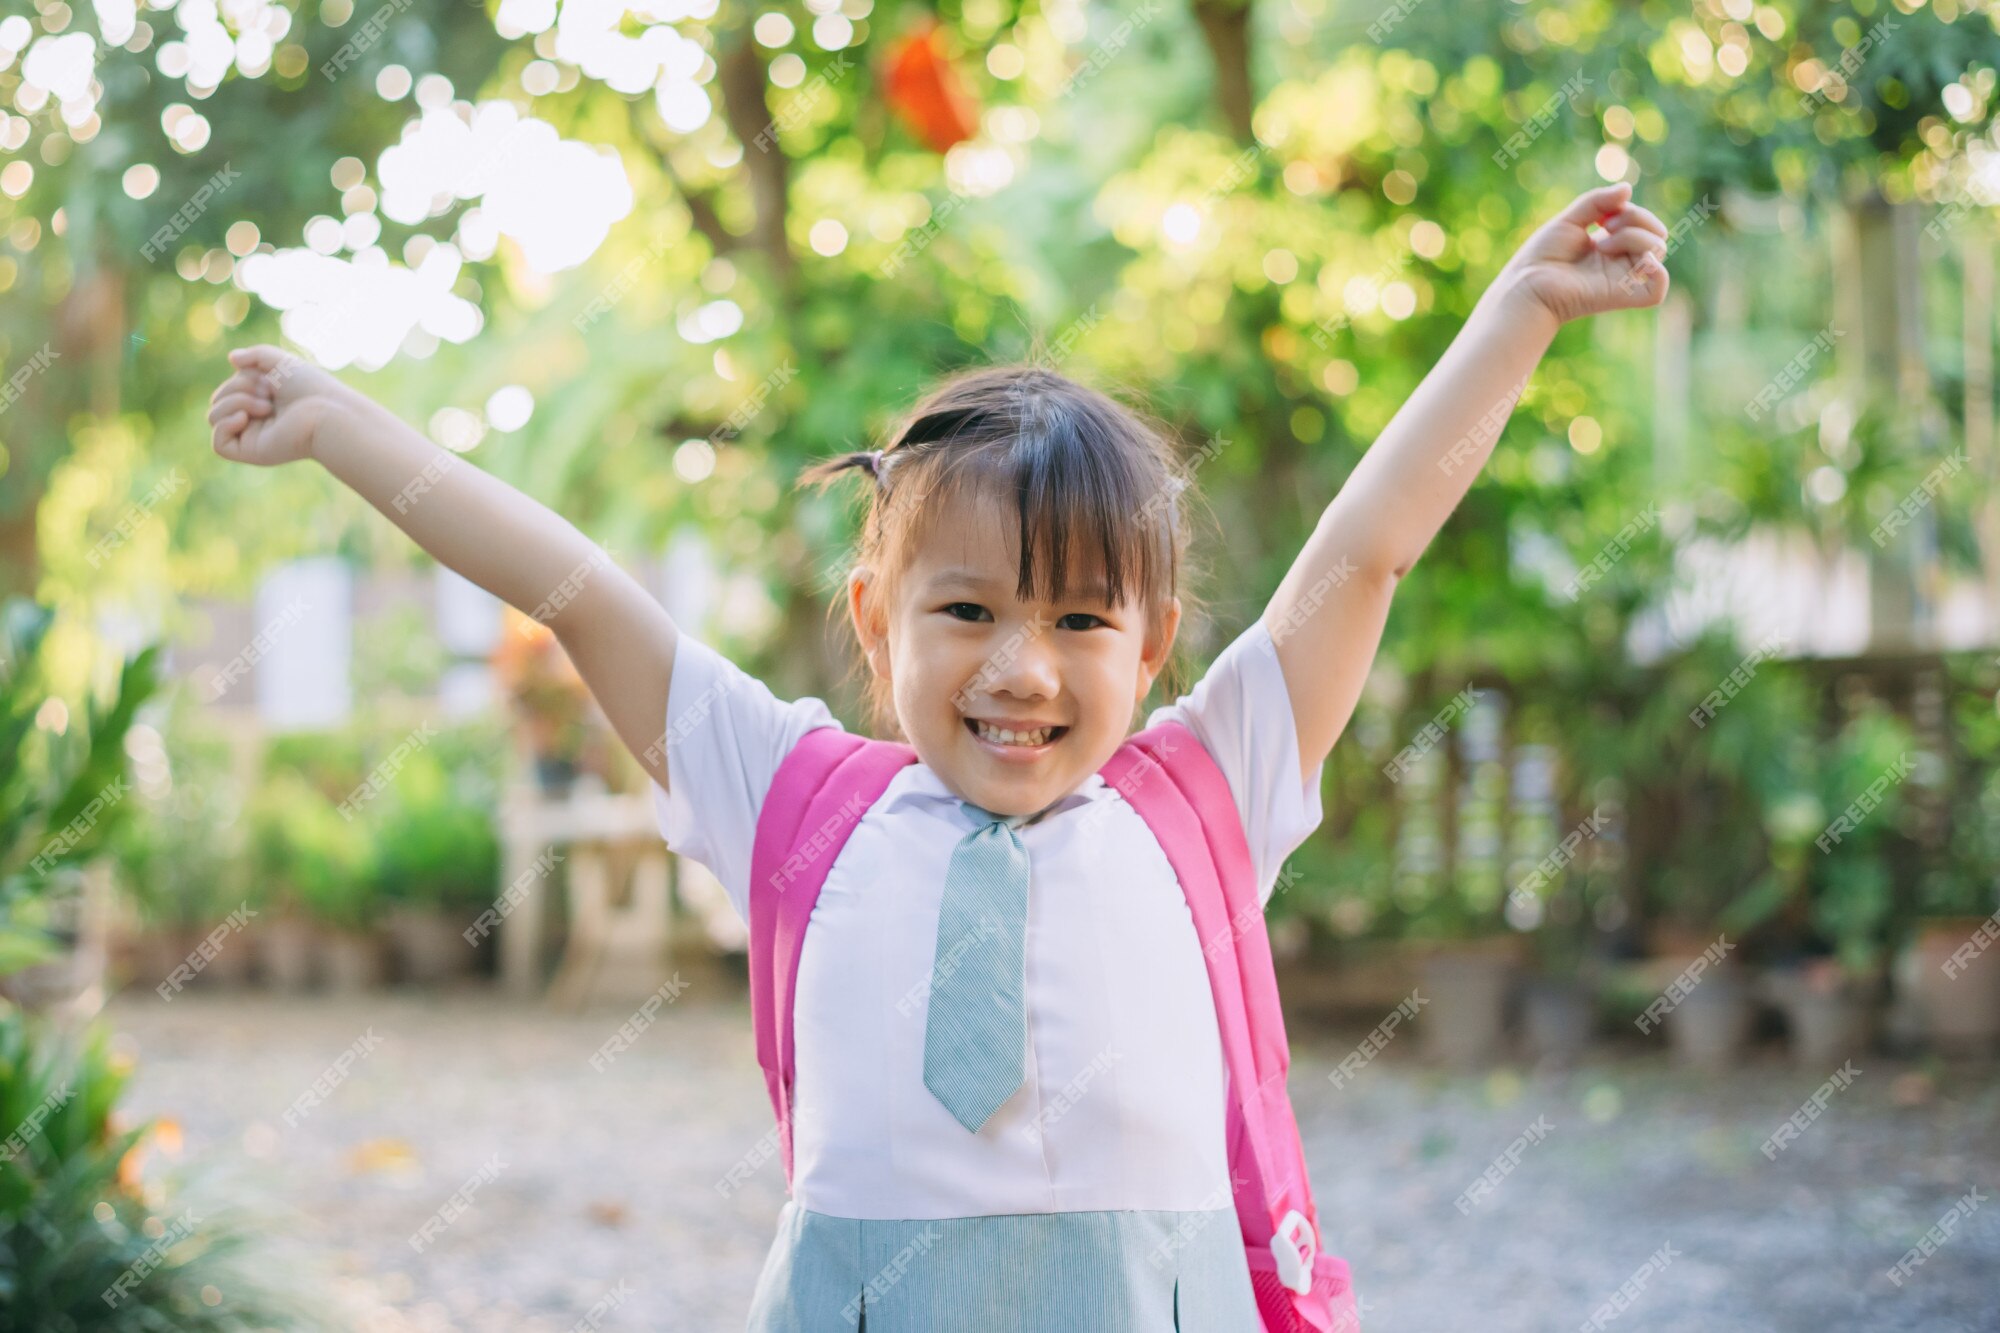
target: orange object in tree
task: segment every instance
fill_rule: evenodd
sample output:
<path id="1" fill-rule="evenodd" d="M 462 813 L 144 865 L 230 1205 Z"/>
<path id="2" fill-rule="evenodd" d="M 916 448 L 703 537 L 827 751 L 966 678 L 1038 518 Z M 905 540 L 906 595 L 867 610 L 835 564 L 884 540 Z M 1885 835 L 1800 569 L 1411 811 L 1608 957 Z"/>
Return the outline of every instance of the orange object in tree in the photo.
<path id="1" fill-rule="evenodd" d="M 943 27 L 932 20 L 893 46 L 885 70 L 885 91 L 889 104 L 909 130 L 935 152 L 942 154 L 956 144 L 974 137 L 979 109 L 945 55 Z"/>
<path id="2" fill-rule="evenodd" d="M 504 629 L 489 659 L 496 681 L 513 710 L 532 756 L 573 762 L 579 760 L 587 738 L 587 723 L 592 703 L 588 688 L 545 620 L 524 615 L 509 605 L 503 608 Z"/>

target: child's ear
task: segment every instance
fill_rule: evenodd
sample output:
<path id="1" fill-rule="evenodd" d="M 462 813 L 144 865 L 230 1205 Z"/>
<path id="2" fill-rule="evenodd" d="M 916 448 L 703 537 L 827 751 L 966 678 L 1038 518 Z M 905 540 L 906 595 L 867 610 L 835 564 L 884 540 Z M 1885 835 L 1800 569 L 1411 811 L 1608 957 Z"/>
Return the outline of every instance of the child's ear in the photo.
<path id="1" fill-rule="evenodd" d="M 1181 605 L 1177 596 L 1170 600 L 1158 625 L 1149 627 L 1147 645 L 1142 656 L 1140 676 L 1137 684 L 1136 701 L 1141 703 L 1168 661 L 1181 618 Z"/>
<path id="2" fill-rule="evenodd" d="M 871 669 L 877 677 L 887 679 L 889 672 L 889 660 L 886 623 L 874 571 L 866 565 L 858 565 L 851 571 L 848 581 L 848 597 L 850 613 L 857 638 Z"/>

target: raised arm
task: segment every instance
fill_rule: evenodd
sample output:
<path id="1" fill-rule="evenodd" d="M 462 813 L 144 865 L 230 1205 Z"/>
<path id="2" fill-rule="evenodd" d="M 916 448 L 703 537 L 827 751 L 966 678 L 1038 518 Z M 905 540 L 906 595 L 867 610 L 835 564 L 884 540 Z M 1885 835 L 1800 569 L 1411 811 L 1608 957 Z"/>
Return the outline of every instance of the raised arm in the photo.
<path id="1" fill-rule="evenodd" d="M 214 392 L 209 418 L 217 454 L 229 460 L 268 466 L 311 457 L 373 505 L 441 563 L 552 629 L 623 743 L 664 788 L 668 779 L 663 733 L 677 638 L 676 626 L 658 601 L 568 520 L 465 459 L 429 441 L 381 405 L 302 359 L 268 345 L 231 351 L 234 374 Z"/>
<path id="2" fill-rule="evenodd" d="M 1322 763 L 1353 713 L 1381 639 L 1395 587 L 1431 542 L 1483 466 L 1533 371 L 1563 322 L 1603 310 L 1656 306 L 1666 293 L 1669 278 L 1661 261 L 1668 231 L 1651 212 L 1629 201 L 1630 186 L 1622 183 L 1585 193 L 1528 239 L 1480 299 L 1457 338 L 1357 465 L 1321 519 L 1263 614 L 1278 654 L 1296 722 L 1302 773 L 1307 778 Z"/>

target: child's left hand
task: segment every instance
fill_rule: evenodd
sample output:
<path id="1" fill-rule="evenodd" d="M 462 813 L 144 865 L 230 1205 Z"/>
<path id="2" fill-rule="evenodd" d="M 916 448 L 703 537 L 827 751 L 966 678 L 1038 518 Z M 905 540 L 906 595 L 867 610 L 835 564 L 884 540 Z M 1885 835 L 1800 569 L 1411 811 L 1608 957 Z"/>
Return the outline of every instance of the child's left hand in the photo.
<path id="1" fill-rule="evenodd" d="M 1561 323 L 1609 310 L 1652 307 L 1663 301 L 1670 281 L 1662 261 L 1669 231 L 1651 211 L 1630 201 L 1630 183 L 1621 182 L 1583 193 L 1561 213 L 1537 230 L 1508 262 L 1494 288 L 1528 298 Z M 1588 228 L 1593 222 L 1603 229 L 1594 235 Z"/>

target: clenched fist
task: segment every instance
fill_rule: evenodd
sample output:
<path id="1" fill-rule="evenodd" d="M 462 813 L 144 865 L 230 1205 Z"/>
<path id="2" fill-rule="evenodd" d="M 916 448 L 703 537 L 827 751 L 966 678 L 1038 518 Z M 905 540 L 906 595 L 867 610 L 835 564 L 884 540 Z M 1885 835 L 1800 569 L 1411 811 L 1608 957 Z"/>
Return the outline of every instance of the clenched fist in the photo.
<path id="1" fill-rule="evenodd" d="M 1630 184 L 1619 182 L 1580 194 L 1565 210 L 1532 234 L 1502 272 L 1560 323 L 1608 311 L 1658 306 L 1665 298 L 1670 281 L 1664 262 L 1670 232 L 1654 213 L 1632 201 Z M 1587 230 L 1595 223 L 1601 229 L 1596 235 Z"/>
<path id="2" fill-rule="evenodd" d="M 351 391 L 332 375 L 299 357 L 267 344 L 231 350 L 228 358 L 236 371 L 214 391 L 208 416 L 215 453 L 228 460 L 262 466 L 273 466 L 312 456 L 319 429 L 337 400 Z"/>

